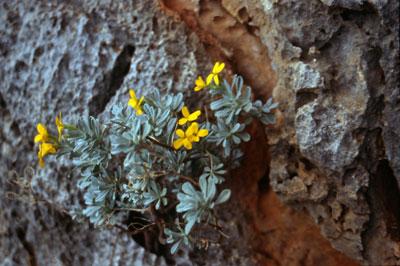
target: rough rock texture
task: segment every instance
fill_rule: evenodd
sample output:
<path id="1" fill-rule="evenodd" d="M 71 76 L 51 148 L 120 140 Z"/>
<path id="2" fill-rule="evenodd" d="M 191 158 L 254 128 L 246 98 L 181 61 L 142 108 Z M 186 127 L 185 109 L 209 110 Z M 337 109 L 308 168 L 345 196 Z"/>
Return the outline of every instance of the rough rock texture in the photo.
<path id="1" fill-rule="evenodd" d="M 398 251 L 400 236 L 399 156 L 399 106 L 399 46 L 397 17 L 399 10 L 398 1 L 363 1 L 357 5 L 356 1 L 321 2 L 315 1 L 284 1 L 273 5 L 271 9 L 264 7 L 265 15 L 271 18 L 270 25 L 265 25 L 265 42 L 270 48 L 273 60 L 281 77 L 273 93 L 276 100 L 282 103 L 283 124 L 278 131 L 269 133 L 272 155 L 270 180 L 273 188 L 283 200 L 305 208 L 320 226 L 323 234 L 329 239 L 335 248 L 364 263 L 393 265 L 400 263 Z M 298 55 L 286 59 L 282 50 L 272 48 L 275 43 L 285 43 L 292 52 L 299 51 Z M 289 188 L 294 181 L 300 179 L 303 186 L 302 194 Z M 271 38 L 276 37 L 279 30 L 280 40 L 272 43 Z M 292 27 L 289 21 L 296 21 L 298 27 Z M 294 19 L 289 19 L 285 14 L 291 14 Z M 307 183 L 305 177 L 314 179 Z M 319 193 L 320 198 L 314 196 L 315 191 Z"/>
<path id="2" fill-rule="evenodd" d="M 60 110 L 66 118 L 81 114 L 107 115 L 110 104 L 125 99 L 129 87 L 143 88 L 153 86 L 166 90 L 183 90 L 191 87 L 197 74 L 203 74 L 211 67 L 209 57 L 227 62 L 229 71 L 241 74 L 256 91 L 256 98 L 273 97 L 280 105 L 277 125 L 266 129 L 266 136 L 260 124 L 251 129 L 254 140 L 245 148 L 247 161 L 228 184 L 234 191 L 231 204 L 220 212 L 230 238 L 207 250 L 184 251 L 177 259 L 177 264 L 237 265 L 358 265 L 353 259 L 365 264 L 378 265 L 400 265 L 400 99 L 399 76 L 399 5 L 397 0 L 223 0 L 101 1 L 6 1 L 0 2 L 0 141 L 0 265 L 162 265 L 170 261 L 146 251 L 129 236 L 117 230 L 96 230 L 87 225 L 74 222 L 66 212 L 82 203 L 75 186 L 75 179 L 67 164 L 61 165 L 49 162 L 49 167 L 34 174 L 22 173 L 26 166 L 36 164 L 32 137 L 35 131 L 33 125 L 40 121 L 50 123 Z M 12 169 L 29 181 L 27 186 L 14 175 L 8 176 Z M 160 246 L 155 252 L 166 254 Z M 35 193 L 32 198 L 29 183 Z"/>
<path id="3" fill-rule="evenodd" d="M 37 166 L 32 138 L 36 130 L 33 126 L 38 122 L 53 123 L 55 114 L 61 111 L 69 120 L 73 115 L 88 114 L 101 114 L 109 103 L 119 99 L 127 102 L 127 86 L 155 86 L 167 90 L 171 89 L 182 90 L 191 85 L 199 68 L 205 61 L 204 49 L 198 43 L 196 35 L 187 32 L 185 25 L 161 13 L 156 2 L 148 1 L 0 1 L 0 139 L 1 146 L 0 163 L 0 265 L 154 265 L 165 264 L 164 259 L 151 254 L 135 243 L 129 235 L 122 235 L 117 231 L 95 230 L 86 224 L 81 225 L 74 222 L 63 212 L 80 204 L 81 198 L 76 189 L 76 179 L 69 167 L 53 164 L 50 159 L 47 169 L 36 173 L 30 179 L 36 198 L 32 198 L 27 191 L 9 182 L 17 180 L 15 176 L 7 177 L 13 169 L 22 177 L 25 166 Z M 6 191 L 13 191 L 19 195 L 10 194 Z"/>
<path id="4" fill-rule="evenodd" d="M 275 100 L 281 103 L 282 123 L 279 128 L 268 132 L 272 155 L 270 178 L 272 187 L 283 200 L 299 207 L 305 207 L 335 248 L 364 263 L 393 265 L 400 263 L 398 250 L 400 237 L 399 224 L 400 220 L 399 171 L 399 98 L 399 62 L 398 15 L 399 9 L 397 1 L 322 1 L 283 1 L 271 3 L 259 1 L 258 10 L 252 5 L 240 4 L 254 16 L 254 23 L 260 27 L 260 37 L 268 47 L 279 80 L 273 92 Z"/>
<path id="5" fill-rule="evenodd" d="M 319 226 L 323 235 L 331 242 L 332 246 L 362 263 L 376 265 L 389 265 L 400 264 L 400 199 L 399 186 L 400 140 L 399 41 L 399 1 L 301 1 L 297 0 L 197 1 L 163 0 L 165 6 L 176 13 L 209 45 L 220 52 L 215 55 L 230 62 L 233 68 L 245 77 L 247 82 L 257 89 L 257 97 L 272 95 L 280 105 L 278 126 L 266 129 L 271 153 L 269 180 L 272 188 L 284 202 L 300 210 L 305 208 Z M 247 58 L 258 58 L 249 63 Z M 270 79 L 261 84 L 256 81 Z"/>

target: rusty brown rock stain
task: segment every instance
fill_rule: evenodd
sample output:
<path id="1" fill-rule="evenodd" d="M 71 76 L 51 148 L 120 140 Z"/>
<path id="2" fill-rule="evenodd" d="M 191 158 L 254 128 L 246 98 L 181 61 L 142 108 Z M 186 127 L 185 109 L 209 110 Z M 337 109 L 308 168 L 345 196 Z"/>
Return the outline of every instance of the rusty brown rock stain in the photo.
<path id="1" fill-rule="evenodd" d="M 202 1 L 197 13 L 191 5 L 191 1 L 179 0 L 162 0 L 161 5 L 168 14 L 174 14 L 174 16 L 181 19 L 187 24 L 191 31 L 196 33 L 205 46 L 210 57 L 216 60 L 221 60 L 230 63 L 233 72 L 242 75 L 247 84 L 259 92 L 260 96 L 265 98 L 272 96 L 272 91 L 276 83 L 276 73 L 273 71 L 267 49 L 262 43 L 259 38 L 249 31 L 247 27 L 239 22 L 236 18 L 232 17 L 221 5 L 219 1 Z"/>
<path id="2" fill-rule="evenodd" d="M 239 218 L 237 222 L 244 230 L 243 242 L 250 246 L 252 258 L 256 265 L 359 265 L 358 263 L 331 247 L 330 243 L 322 236 L 318 227 L 303 210 L 295 210 L 281 203 L 277 195 L 268 187 L 260 189 L 260 179 L 268 177 L 269 169 L 270 155 L 268 150 L 267 137 L 264 132 L 264 127 L 260 124 L 253 123 L 250 130 L 253 141 L 243 146 L 245 153 L 241 168 L 232 171 L 233 178 L 228 181 L 228 185 L 232 190 L 232 206 L 239 206 L 239 208 L 233 207 Z M 197 34 L 213 60 L 221 60 L 227 63 L 228 69 L 243 76 L 246 83 L 254 89 L 256 98 L 261 98 L 265 99 L 271 95 L 277 79 L 276 74 L 273 70 L 267 49 L 257 37 L 222 7 L 220 1 L 203 1 L 197 6 L 195 1 L 173 0 L 162 0 L 161 4 L 167 13 L 185 22 L 191 30 Z M 283 125 L 282 116 L 278 116 L 279 125 Z"/>
<path id="3" fill-rule="evenodd" d="M 322 236 L 318 227 L 307 214 L 300 210 L 296 210 L 284 205 L 270 188 L 264 190 L 259 188 L 259 180 L 268 174 L 268 163 L 270 159 L 267 146 L 267 140 L 262 125 L 253 124 L 250 130 L 253 140 L 244 147 L 245 157 L 240 168 L 233 172 L 233 178 L 228 182 L 233 191 L 234 201 L 240 207 L 242 214 L 238 217 L 244 217 L 238 222 L 250 229 L 245 232 L 252 232 L 246 238 L 254 253 L 254 259 L 257 265 L 334 265 L 352 266 L 360 264 L 331 247 L 330 242 Z"/>

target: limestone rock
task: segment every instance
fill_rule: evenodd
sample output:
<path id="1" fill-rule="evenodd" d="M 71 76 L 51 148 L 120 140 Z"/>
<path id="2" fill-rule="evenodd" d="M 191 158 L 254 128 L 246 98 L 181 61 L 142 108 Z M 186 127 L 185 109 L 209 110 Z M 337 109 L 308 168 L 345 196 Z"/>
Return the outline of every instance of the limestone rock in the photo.
<path id="1" fill-rule="evenodd" d="M 400 14 L 398 1 L 303 1 L 280 1 L 272 3 L 264 13 L 269 23 L 260 24 L 261 37 L 266 45 L 279 77 L 273 92 L 276 101 L 281 102 L 283 121 L 280 127 L 268 131 L 272 148 L 272 156 L 270 177 L 272 186 L 282 199 L 297 207 L 304 206 L 319 225 L 323 233 L 331 242 L 334 247 L 351 257 L 368 264 L 399 264 L 399 257 L 395 251 L 400 237 L 398 226 L 400 222 L 399 174 L 398 169 L 399 129 L 399 72 L 395 65 L 399 66 L 399 23 L 393 19 Z M 300 171 L 304 172 L 299 165 L 305 162 L 309 173 L 317 172 L 327 186 L 323 187 L 326 198 L 319 202 L 314 202 L 298 193 L 298 186 L 292 187 Z M 302 49 L 301 55 L 296 58 L 285 56 L 288 43 Z M 257 8 L 248 7 L 248 14 L 255 17 L 261 16 Z M 305 64 L 312 72 L 305 79 Z M 301 91 L 299 84 L 313 83 Z"/>
<path id="2" fill-rule="evenodd" d="M 212 1 L 202 1 L 192 15 L 199 18 L 188 20 L 185 16 L 184 2 L 179 0 L 164 0 L 165 5 L 175 11 L 201 36 L 211 33 L 215 38 L 221 55 L 232 61 L 232 66 L 257 90 L 256 97 L 272 95 L 280 105 L 276 127 L 268 127 L 267 132 L 271 155 L 269 174 L 270 185 L 283 201 L 298 209 L 306 209 L 320 227 L 323 234 L 335 248 L 364 264 L 379 265 L 400 265 L 399 249 L 400 229 L 400 155 L 399 46 L 399 2 L 392 0 L 346 0 L 330 1 L 268 0 L 222 1 L 219 6 Z M 261 87 L 254 85 L 258 79 L 266 78 L 253 68 L 244 70 L 240 67 L 248 58 L 262 50 L 264 45 L 267 49 L 267 55 L 262 62 L 256 62 L 260 69 L 272 69 L 271 82 Z M 233 37 L 229 43 L 224 41 L 233 26 L 236 30 L 246 28 L 247 32 L 239 31 L 242 36 L 246 34 L 254 36 L 263 44 L 253 51 L 249 45 L 243 45 L 239 54 Z M 218 11 L 220 7 L 230 13 Z M 219 22 L 223 21 L 230 21 L 229 25 Z"/>
<path id="3" fill-rule="evenodd" d="M 325 108 L 315 101 L 299 108 L 296 114 L 296 118 L 295 125 L 297 141 L 301 153 L 308 159 L 319 166 L 327 167 L 327 170 L 339 171 L 344 167 L 350 164 L 358 154 L 360 143 L 352 137 L 352 132 L 356 127 L 350 125 L 353 123 L 357 124 L 348 112 L 340 105 L 335 108 Z"/>
<path id="4" fill-rule="evenodd" d="M 153 86 L 166 90 L 183 90 L 191 86 L 196 74 L 207 61 L 204 51 L 196 36 L 188 31 L 183 23 L 175 21 L 161 12 L 156 1 L 1 1 L 0 6 L 0 102 L 0 208 L 0 265 L 165 265 L 165 259 L 149 252 L 139 245 L 128 235 L 118 231 L 96 230 L 84 223 L 80 224 L 70 218 L 68 212 L 81 204 L 82 200 L 76 188 L 76 176 L 67 164 L 60 165 L 48 160 L 46 170 L 36 171 L 25 185 L 30 188 L 27 192 L 14 182 L 24 175 L 24 168 L 30 166 L 37 168 L 33 138 L 36 132 L 35 123 L 40 122 L 48 124 L 53 123 L 55 115 L 60 111 L 67 120 L 75 116 L 85 114 L 102 114 L 113 101 L 128 101 L 127 92 L 130 86 L 140 90 Z"/>
<path id="5" fill-rule="evenodd" d="M 378 265 L 400 265 L 400 163 L 399 6 L 397 0 L 254 0 L 190 1 L 178 0 L 144 1 L 23 1 L 16 1 L 3 1 L 0 5 L 0 115 L 0 137 L 1 141 L 0 172 L 4 177 L 12 170 L 22 173 L 24 167 L 35 163 L 32 138 L 36 122 L 52 122 L 56 113 L 62 111 L 66 118 L 81 114 L 107 115 L 110 106 L 117 101 L 124 101 L 129 87 L 133 86 L 140 91 L 152 86 L 165 90 L 183 90 L 191 87 L 198 73 L 204 74 L 205 66 L 210 63 L 207 56 L 227 62 L 228 71 L 238 73 L 256 90 L 255 97 L 264 98 L 272 96 L 280 105 L 276 127 L 267 127 L 268 145 L 261 127 L 252 130 L 257 142 L 246 149 L 251 160 L 235 173 L 232 185 L 238 196 L 231 207 L 224 210 L 225 224 L 230 224 L 231 240 L 207 252 L 186 252 L 175 262 L 185 264 L 189 260 L 211 265 L 250 265 L 262 260 L 272 265 L 295 263 L 301 261 L 308 265 L 355 265 L 353 261 L 333 250 L 331 246 L 363 264 Z M 16 193 L 22 192 L 3 177 L 0 181 L 0 255 L 3 264 L 72 264 L 76 265 L 137 263 L 147 265 L 166 263 L 163 259 L 147 252 L 126 235 L 115 237 L 116 231 L 98 231 L 70 220 L 63 211 L 80 205 L 81 199 L 75 188 L 73 173 L 68 171 L 67 163 L 57 166 L 49 160 L 50 167 L 31 176 L 32 189 L 43 201 L 38 204 L 9 200 L 8 189 Z M 281 205 L 276 195 L 284 202 L 298 211 Z M 306 246 L 305 237 L 311 237 L 313 244 Z M 29 196 L 20 199 L 32 201 Z"/>

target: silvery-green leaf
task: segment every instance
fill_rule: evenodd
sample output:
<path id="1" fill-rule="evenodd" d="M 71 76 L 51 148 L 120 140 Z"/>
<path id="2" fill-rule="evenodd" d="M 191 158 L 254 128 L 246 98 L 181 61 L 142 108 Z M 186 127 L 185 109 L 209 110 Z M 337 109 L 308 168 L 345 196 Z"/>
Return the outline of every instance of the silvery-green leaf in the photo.
<path id="1" fill-rule="evenodd" d="M 265 115 L 261 117 L 261 122 L 266 125 L 273 124 L 276 122 L 276 119 L 274 115 Z"/>
<path id="2" fill-rule="evenodd" d="M 216 186 L 214 182 L 211 179 L 207 182 L 208 184 L 205 197 L 206 200 L 210 200 L 213 199 L 216 193 Z"/>
<path id="3" fill-rule="evenodd" d="M 220 204 L 225 202 L 230 198 L 231 192 L 229 189 L 224 189 L 219 195 L 216 201 L 215 200 L 215 204 Z"/>
<path id="4" fill-rule="evenodd" d="M 196 192 L 193 186 L 189 182 L 185 182 L 182 186 L 183 193 L 184 191 L 187 194 L 191 195 L 195 195 L 196 193 Z"/>
<path id="5" fill-rule="evenodd" d="M 246 133 L 248 132 L 244 132 L 240 134 L 240 138 L 245 142 L 246 142 L 250 141 L 251 137 L 250 134 Z"/>
<path id="6" fill-rule="evenodd" d="M 201 177 L 199 181 L 200 187 L 203 192 L 206 192 L 207 190 L 207 181 L 206 177 Z"/>
<path id="7" fill-rule="evenodd" d="M 241 139 L 238 137 L 234 135 L 232 137 L 233 142 L 238 145 L 239 144 L 241 143 Z"/>
<path id="8" fill-rule="evenodd" d="M 234 124 L 236 125 L 231 129 L 231 133 L 232 131 L 233 133 L 239 131 L 241 127 L 242 126 L 238 123 Z"/>
<path id="9" fill-rule="evenodd" d="M 189 212 L 191 213 L 187 213 L 187 217 L 186 220 L 187 222 L 185 226 L 185 230 L 184 230 L 186 234 L 189 234 L 191 230 L 196 222 L 199 216 L 198 212 Z"/>
<path id="10" fill-rule="evenodd" d="M 173 244 L 170 251 L 171 251 L 171 254 L 175 254 L 177 251 L 182 241 L 180 239 L 179 241 Z"/>

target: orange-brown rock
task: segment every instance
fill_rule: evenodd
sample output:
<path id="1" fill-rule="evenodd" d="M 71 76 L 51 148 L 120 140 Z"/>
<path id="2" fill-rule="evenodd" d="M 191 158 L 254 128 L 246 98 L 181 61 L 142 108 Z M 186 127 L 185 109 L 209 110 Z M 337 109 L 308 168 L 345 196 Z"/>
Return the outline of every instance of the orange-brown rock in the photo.
<path id="1" fill-rule="evenodd" d="M 391 265 L 400 264 L 398 249 L 400 237 L 400 170 L 399 59 L 399 1 L 354 1 L 350 0 L 332 1 L 304 1 L 294 0 L 274 1 L 246 0 L 196 1 L 162 0 L 163 6 L 187 23 L 206 45 L 214 59 L 226 58 L 232 68 L 245 77 L 248 84 L 256 90 L 256 97 L 272 95 L 280 105 L 277 127 L 267 128 L 269 150 L 271 155 L 268 175 L 271 187 L 281 200 L 293 207 L 302 214 L 294 215 L 308 225 L 312 219 L 333 247 L 350 257 L 363 263 L 375 265 Z M 242 178 L 248 177 L 254 165 L 246 165 Z M 254 194 L 254 190 L 242 196 L 243 200 Z M 265 148 L 260 143 L 253 153 Z M 255 206 L 249 203 L 245 208 L 251 210 Z M 269 192 L 270 201 L 275 197 Z"/>

